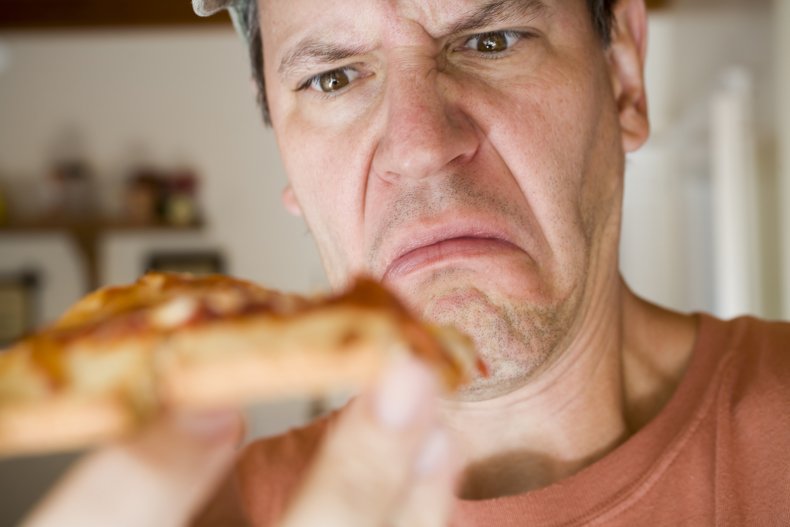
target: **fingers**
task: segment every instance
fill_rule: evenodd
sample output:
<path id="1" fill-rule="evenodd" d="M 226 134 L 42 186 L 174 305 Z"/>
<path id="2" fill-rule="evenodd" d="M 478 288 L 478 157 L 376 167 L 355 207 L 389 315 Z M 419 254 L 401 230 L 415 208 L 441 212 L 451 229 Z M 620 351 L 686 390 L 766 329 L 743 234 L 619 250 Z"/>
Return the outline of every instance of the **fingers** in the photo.
<path id="1" fill-rule="evenodd" d="M 317 525 L 324 527 L 376 527 L 390 524 L 400 511 L 414 484 L 418 484 L 433 497 L 450 494 L 446 440 L 438 439 L 435 403 L 438 388 L 433 374 L 412 358 L 401 358 L 384 377 L 373 392 L 361 396 L 353 402 L 330 433 L 304 486 L 289 509 L 280 527 L 305 527 Z M 436 517 L 426 518 L 423 527 L 445 525 L 447 504 Z"/>
<path id="2" fill-rule="evenodd" d="M 450 515 L 454 497 L 453 489 L 456 476 L 456 468 L 451 461 L 451 450 L 446 432 L 438 427 L 430 433 L 419 455 L 416 466 L 415 479 L 400 507 L 392 518 L 392 527 L 432 527 L 445 526 Z"/>
<path id="3" fill-rule="evenodd" d="M 30 527 L 77 525 L 84 527 L 113 525 L 118 527 L 148 525 L 175 526 L 184 525 L 205 500 L 233 461 L 242 432 L 241 420 L 238 414 L 229 412 L 198 416 L 183 416 L 167 419 L 153 425 L 141 435 L 125 443 L 109 447 L 89 455 L 77 464 L 34 512 L 24 525 Z"/>

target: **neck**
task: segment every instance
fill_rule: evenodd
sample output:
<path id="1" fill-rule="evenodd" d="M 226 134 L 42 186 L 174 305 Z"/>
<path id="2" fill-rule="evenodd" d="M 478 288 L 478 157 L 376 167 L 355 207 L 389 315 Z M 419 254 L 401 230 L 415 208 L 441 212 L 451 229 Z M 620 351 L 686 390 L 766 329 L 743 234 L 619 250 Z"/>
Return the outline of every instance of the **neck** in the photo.
<path id="1" fill-rule="evenodd" d="M 658 309 L 636 298 L 621 280 L 614 280 L 612 290 L 606 294 L 608 306 L 592 306 L 586 311 L 597 316 L 581 323 L 572 341 L 565 347 L 555 361 L 526 384 L 503 396 L 483 401 L 445 401 L 442 405 L 443 416 L 456 440 L 464 470 L 460 492 L 461 498 L 482 499 L 515 494 L 546 486 L 569 476 L 609 453 L 654 416 L 668 399 L 682 374 L 693 343 L 694 331 L 687 319 Z M 655 342 L 664 342 L 658 349 Z M 658 356 L 652 351 L 663 350 Z"/>

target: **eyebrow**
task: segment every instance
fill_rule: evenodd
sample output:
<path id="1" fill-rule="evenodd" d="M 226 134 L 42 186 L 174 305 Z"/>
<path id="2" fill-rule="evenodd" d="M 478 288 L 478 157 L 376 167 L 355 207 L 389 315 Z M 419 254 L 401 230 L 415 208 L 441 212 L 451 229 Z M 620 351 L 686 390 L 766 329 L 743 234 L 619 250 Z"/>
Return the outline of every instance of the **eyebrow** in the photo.
<path id="1" fill-rule="evenodd" d="M 367 50 L 361 47 L 349 47 L 330 44 L 323 41 L 317 40 L 311 37 L 307 37 L 295 45 L 283 58 L 278 69 L 278 73 L 282 74 L 298 68 L 303 65 L 315 62 L 324 63 L 329 63 L 338 61 L 365 53 Z"/>
<path id="2" fill-rule="evenodd" d="M 441 34 L 448 35 L 458 34 L 493 26 L 515 18 L 528 18 L 533 19 L 542 15 L 549 7 L 541 0 L 493 0 L 477 8 L 443 29 Z M 307 37 L 295 45 L 282 59 L 278 68 L 278 73 L 287 75 L 303 66 L 313 63 L 330 63 L 339 61 L 366 53 L 368 49 L 358 46 L 342 46 L 333 44 L 311 37 Z"/>
<path id="3" fill-rule="evenodd" d="M 548 10 L 548 6 L 541 0 L 494 0 L 474 10 L 443 30 L 443 34 L 455 34 L 468 32 L 500 24 L 514 18 L 527 18 L 534 19 L 542 15 Z"/>

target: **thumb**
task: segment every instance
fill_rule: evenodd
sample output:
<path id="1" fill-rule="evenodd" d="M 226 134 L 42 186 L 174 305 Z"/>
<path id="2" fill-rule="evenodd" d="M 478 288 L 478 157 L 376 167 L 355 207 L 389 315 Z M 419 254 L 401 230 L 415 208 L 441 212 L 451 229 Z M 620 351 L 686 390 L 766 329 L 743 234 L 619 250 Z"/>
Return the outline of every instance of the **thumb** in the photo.
<path id="1" fill-rule="evenodd" d="M 425 444 L 435 427 L 435 401 L 437 389 L 435 376 L 413 358 L 403 357 L 397 359 L 373 391 L 362 395 L 351 403 L 327 438 L 303 487 L 289 508 L 280 527 L 305 527 L 317 525 L 324 527 L 381 527 L 395 517 L 415 477 L 415 467 Z"/>
<path id="2" fill-rule="evenodd" d="M 105 448 L 83 458 L 50 493 L 25 523 L 25 527 L 40 527 L 70 525 L 85 527 L 113 525 L 118 527 L 147 525 L 178 526 L 185 524 L 209 496 L 234 459 L 237 445 L 242 433 L 241 419 L 237 413 L 230 412 L 176 417 L 161 420 L 127 442 Z"/>

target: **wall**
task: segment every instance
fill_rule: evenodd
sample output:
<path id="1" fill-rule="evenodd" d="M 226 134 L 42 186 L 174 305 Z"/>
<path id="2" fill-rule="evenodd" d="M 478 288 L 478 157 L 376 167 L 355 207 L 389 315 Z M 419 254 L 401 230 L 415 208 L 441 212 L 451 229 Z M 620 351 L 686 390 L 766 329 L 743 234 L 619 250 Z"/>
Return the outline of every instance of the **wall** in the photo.
<path id="1" fill-rule="evenodd" d="M 232 273 L 280 288 L 310 292 L 325 283 L 316 252 L 300 220 L 288 216 L 278 202 L 285 181 L 272 132 L 262 126 L 249 84 L 245 49 L 230 29 L 182 30 L 153 31 L 0 34 L 0 45 L 6 66 L 0 74 L 0 175 L 16 179 L 44 175 L 53 150 L 59 147 L 65 133 L 76 130 L 83 150 L 109 189 L 116 189 L 124 170 L 137 161 L 148 161 L 171 167 L 185 162 L 195 167 L 204 180 L 203 196 L 208 222 L 208 238 L 228 251 Z"/>

